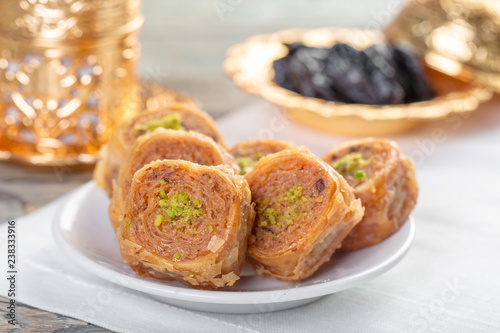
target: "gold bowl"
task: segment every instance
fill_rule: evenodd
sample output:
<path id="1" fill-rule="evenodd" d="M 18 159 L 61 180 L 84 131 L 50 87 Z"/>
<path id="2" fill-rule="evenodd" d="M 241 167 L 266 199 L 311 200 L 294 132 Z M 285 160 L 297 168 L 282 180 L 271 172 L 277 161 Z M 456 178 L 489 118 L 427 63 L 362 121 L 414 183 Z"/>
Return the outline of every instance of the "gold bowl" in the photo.
<path id="1" fill-rule="evenodd" d="M 236 45 L 229 49 L 222 68 L 244 92 L 256 95 L 284 109 L 292 119 L 315 128 L 332 133 L 352 135 L 385 135 L 403 132 L 429 121 L 438 120 L 454 113 L 463 113 L 475 110 L 479 104 L 490 99 L 493 94 L 490 90 L 475 80 L 473 74 L 465 71 L 454 77 L 443 73 L 423 63 L 424 69 L 431 84 L 436 92 L 436 97 L 432 100 L 406 104 L 380 106 L 378 105 L 350 104 L 335 102 L 304 96 L 279 86 L 273 81 L 274 75 L 273 62 L 287 54 L 288 48 L 282 44 L 299 42 L 309 46 L 322 47 L 330 47 L 337 42 L 348 43 L 359 50 L 384 41 L 383 32 L 334 27 L 316 29 L 290 29 L 271 34 L 258 35 L 247 39 L 244 43 Z"/>

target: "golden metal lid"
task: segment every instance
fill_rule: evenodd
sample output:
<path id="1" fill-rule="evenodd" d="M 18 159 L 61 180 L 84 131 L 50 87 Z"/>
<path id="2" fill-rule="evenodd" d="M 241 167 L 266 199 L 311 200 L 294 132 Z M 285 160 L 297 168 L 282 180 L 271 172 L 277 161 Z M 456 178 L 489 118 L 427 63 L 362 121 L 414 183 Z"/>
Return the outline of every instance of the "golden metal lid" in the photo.
<path id="1" fill-rule="evenodd" d="M 27 40 L 31 43 L 50 43 L 56 41 L 64 41 L 64 43 L 81 43 L 86 40 L 104 39 L 109 36 L 124 34 L 138 30 L 144 21 L 141 12 L 141 0 L 67 0 L 63 1 L 55 0 L 1 0 L 0 5 L 0 12 L 3 13 L 0 22 L 0 33 L 6 38 Z"/>
<path id="2" fill-rule="evenodd" d="M 389 41 L 403 41 L 412 44 L 428 65 L 451 76 L 468 78 L 475 77 L 484 84 L 500 93 L 500 1 L 496 0 L 413 0 L 408 3 L 394 20 L 388 26 L 385 31 L 386 37 Z"/>

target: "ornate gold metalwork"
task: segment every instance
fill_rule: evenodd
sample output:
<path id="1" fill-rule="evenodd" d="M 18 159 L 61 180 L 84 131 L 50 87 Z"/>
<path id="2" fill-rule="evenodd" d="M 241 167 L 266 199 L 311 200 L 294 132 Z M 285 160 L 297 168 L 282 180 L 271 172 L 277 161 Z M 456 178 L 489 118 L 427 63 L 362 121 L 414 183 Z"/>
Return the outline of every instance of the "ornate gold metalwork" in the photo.
<path id="1" fill-rule="evenodd" d="M 143 21 L 138 0 L 1 0 L 0 5 L 0 159 L 14 159 L 36 164 L 89 164 L 94 162 L 100 145 L 107 141 L 114 125 L 139 109 L 140 100 L 138 83 L 136 77 L 136 65 L 138 58 L 137 33 Z"/>
<path id="2" fill-rule="evenodd" d="M 424 57 L 429 65 L 436 69 L 455 76 L 459 76 L 469 72 L 500 93 L 500 1 L 496 0 L 413 0 L 408 3 L 396 18 L 387 28 L 385 32 L 389 40 L 405 41 L 416 47 L 418 52 Z"/>

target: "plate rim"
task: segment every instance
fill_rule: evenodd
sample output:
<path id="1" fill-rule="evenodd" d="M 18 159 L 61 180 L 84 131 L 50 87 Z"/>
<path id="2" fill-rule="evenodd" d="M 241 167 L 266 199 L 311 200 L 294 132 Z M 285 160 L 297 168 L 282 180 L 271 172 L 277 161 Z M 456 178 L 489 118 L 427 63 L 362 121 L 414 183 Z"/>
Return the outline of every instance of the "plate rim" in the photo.
<path id="1" fill-rule="evenodd" d="M 351 288 L 385 273 L 401 261 L 409 251 L 414 240 L 416 231 L 414 219 L 411 215 L 408 221 L 410 230 L 407 237 L 401 247 L 388 258 L 370 269 L 351 275 L 337 279 L 301 287 L 262 291 L 225 291 L 192 289 L 187 287 L 162 285 L 158 282 L 126 275 L 105 266 L 93 260 L 73 247 L 65 238 L 62 231 L 62 215 L 65 210 L 71 208 L 70 202 L 74 203 L 76 198 L 83 197 L 93 189 L 97 187 L 94 181 L 89 181 L 69 196 L 59 205 L 53 218 L 52 231 L 56 244 L 62 249 L 66 256 L 70 258 L 78 265 L 92 274 L 110 282 L 132 290 L 140 291 L 150 295 L 198 303 L 229 304 L 242 305 L 279 303 L 321 297 Z M 275 299 L 277 294 L 284 297 Z M 120 276 L 119 280 L 115 276 Z"/>

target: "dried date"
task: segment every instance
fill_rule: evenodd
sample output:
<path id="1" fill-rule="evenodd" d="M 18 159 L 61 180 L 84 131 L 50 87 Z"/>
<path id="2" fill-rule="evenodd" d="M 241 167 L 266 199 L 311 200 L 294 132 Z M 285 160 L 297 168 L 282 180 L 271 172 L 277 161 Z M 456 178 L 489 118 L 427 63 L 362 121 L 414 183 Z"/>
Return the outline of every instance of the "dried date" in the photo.
<path id="1" fill-rule="evenodd" d="M 425 78 L 425 74 L 413 50 L 405 46 L 381 44 L 377 44 L 363 50 L 358 50 L 345 43 L 336 43 L 330 48 L 309 47 L 298 43 L 285 45 L 290 49 L 288 55 L 274 62 L 275 82 L 282 87 L 308 97 L 314 97 L 336 102 L 381 105 L 386 105 L 408 103 L 430 99 L 434 97 L 434 91 Z"/>

